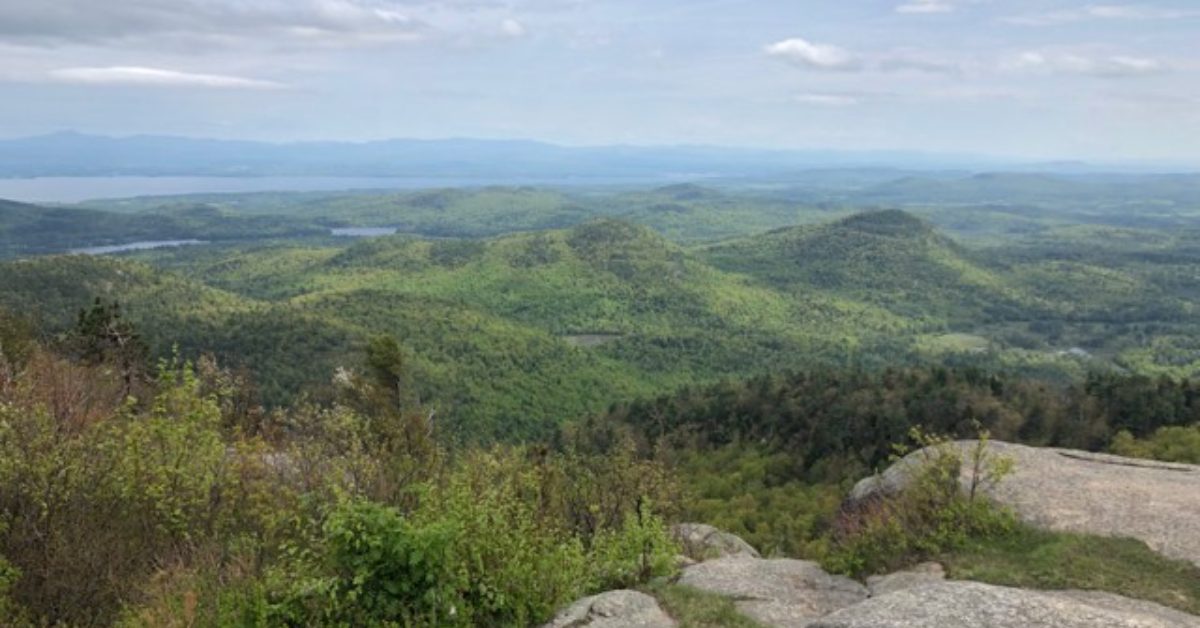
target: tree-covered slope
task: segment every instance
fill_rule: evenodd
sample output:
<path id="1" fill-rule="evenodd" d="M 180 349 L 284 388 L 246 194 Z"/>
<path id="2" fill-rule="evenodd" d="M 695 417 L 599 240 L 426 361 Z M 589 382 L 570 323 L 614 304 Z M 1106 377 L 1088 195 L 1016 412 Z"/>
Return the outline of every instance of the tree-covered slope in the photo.
<path id="1" fill-rule="evenodd" d="M 226 365 L 250 368 L 267 401 L 280 402 L 328 380 L 333 367 L 353 353 L 356 330 L 336 319 L 320 318 L 293 308 L 246 298 L 137 263 L 105 257 L 63 256 L 11 262 L 0 265 L 0 307 L 25 314 L 41 323 L 44 332 L 54 336 L 73 325 L 78 312 L 96 299 L 119 302 L 129 319 L 136 323 L 155 357 L 169 357 L 176 349 L 185 357 L 194 358 L 203 353 L 213 353 Z"/>
<path id="2" fill-rule="evenodd" d="M 926 318 L 955 325 L 1030 315 L 1044 308 L 1044 303 L 1016 289 L 1005 277 L 982 264 L 958 244 L 935 231 L 928 223 L 904 211 L 890 210 L 858 214 L 819 226 L 781 229 L 763 235 L 712 246 L 705 255 L 716 267 L 753 276 L 781 289 L 799 293 L 812 290 L 837 294 L 884 308 L 896 314 L 911 318 Z"/>
<path id="3" fill-rule="evenodd" d="M 595 345 L 595 351 L 674 378 L 735 373 L 772 368 L 781 364 L 843 356 L 847 345 L 866 344 L 911 328 L 910 322 L 876 307 L 826 294 L 797 299 L 748 277 L 715 269 L 692 251 L 673 244 L 647 228 L 612 220 L 598 220 L 567 230 L 515 235 L 487 240 L 417 240 L 403 236 L 365 241 L 341 251 L 267 250 L 256 253 L 239 252 L 224 260 L 213 260 L 199 267 L 197 279 L 254 297 L 303 301 L 334 293 L 344 295 L 365 289 L 451 303 L 532 327 L 574 343 Z M 282 269 L 278 274 L 263 274 L 266 267 Z"/>

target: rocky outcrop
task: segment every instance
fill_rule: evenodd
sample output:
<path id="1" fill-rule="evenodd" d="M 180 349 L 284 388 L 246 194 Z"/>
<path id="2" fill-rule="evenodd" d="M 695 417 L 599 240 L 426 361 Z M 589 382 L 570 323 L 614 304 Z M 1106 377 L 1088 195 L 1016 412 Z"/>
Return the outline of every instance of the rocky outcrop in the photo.
<path id="1" fill-rule="evenodd" d="M 809 624 L 809 628 L 1090 628 L 1101 626 L 1108 628 L 1200 628 L 1200 619 L 1159 605 L 1108 594 L 1085 592 L 1041 592 L 969 582 L 948 582 L 914 586 L 891 592 L 833 612 Z"/>
<path id="2" fill-rule="evenodd" d="M 866 588 L 851 579 L 826 573 L 815 562 L 787 559 L 759 559 L 746 556 L 730 556 L 697 564 L 685 569 L 679 579 L 678 584 L 732 598 L 740 612 L 768 626 L 787 627 L 805 627 L 813 620 L 836 610 L 862 601 L 868 597 Z"/>
<path id="3" fill-rule="evenodd" d="M 738 555 L 756 558 L 760 557 L 759 552 L 738 536 L 725 532 L 707 524 L 683 523 L 672 526 L 671 531 L 673 538 L 682 545 L 684 553 L 688 558 L 699 561 Z"/>
<path id="4" fill-rule="evenodd" d="M 1200 466 L 1164 463 L 1062 449 L 1029 447 L 992 441 L 987 449 L 990 453 L 1011 458 L 1014 463 L 1013 473 L 992 487 L 985 487 L 986 493 L 998 502 L 1012 508 L 1021 519 L 1033 525 L 1052 530 L 1136 538 L 1168 557 L 1187 560 L 1200 566 Z M 926 455 L 919 450 L 899 461 L 881 475 L 863 480 L 852 491 L 851 502 L 862 502 L 880 494 L 891 494 L 901 490 Z M 964 441 L 952 444 L 962 450 L 965 460 L 978 441 Z M 968 465 L 964 464 L 963 483 L 969 483 Z"/>
<path id="5" fill-rule="evenodd" d="M 677 624 L 659 606 L 654 598 L 643 593 L 629 590 L 615 590 L 579 600 L 559 613 L 545 628 L 674 628 Z"/>
<path id="6" fill-rule="evenodd" d="M 1022 628 L 1200 628 L 1200 618 L 1154 603 L 1095 591 L 1037 591 L 961 581 L 948 581 L 940 563 L 925 563 L 901 572 L 868 578 L 867 587 L 842 576 L 831 575 L 809 560 L 765 559 L 746 553 L 734 553 L 686 566 L 675 583 L 731 599 L 739 612 L 769 628 Z M 651 596 L 636 591 L 620 590 L 581 599 L 561 612 L 546 628 L 664 628 L 678 625 Z M 719 547 L 740 547 L 745 541 L 704 525 L 676 530 L 676 534 L 694 533 L 694 539 L 722 538 Z M 898 474 L 884 475 L 883 482 L 892 482 L 891 488 L 871 487 L 870 491 L 897 490 L 904 484 Z M 1009 455 L 1009 445 L 996 448 Z M 869 499 L 872 493 L 863 493 L 858 499 Z M 1029 459 L 1017 459 L 1018 467 Z"/>

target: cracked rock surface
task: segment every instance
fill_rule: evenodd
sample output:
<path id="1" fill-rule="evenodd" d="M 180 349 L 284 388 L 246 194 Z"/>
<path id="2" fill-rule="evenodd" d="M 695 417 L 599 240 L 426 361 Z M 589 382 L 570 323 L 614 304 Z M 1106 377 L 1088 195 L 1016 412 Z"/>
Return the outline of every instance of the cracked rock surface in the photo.
<path id="1" fill-rule="evenodd" d="M 858 604 L 841 609 L 808 624 L 809 628 L 1091 628 L 1200 628 L 1200 618 L 1155 604 L 1104 593 L 1071 591 L 1055 592 L 1034 591 L 969 582 L 947 582 L 920 585 L 870 598 Z"/>
<path id="2" fill-rule="evenodd" d="M 867 598 L 867 589 L 862 585 L 846 577 L 830 575 L 813 562 L 789 559 L 759 559 L 743 556 L 731 556 L 697 564 L 685 569 L 679 579 L 678 584 L 732 598 L 739 612 L 768 626 L 789 627 L 806 627 L 812 620 L 844 607 L 863 601 Z"/>

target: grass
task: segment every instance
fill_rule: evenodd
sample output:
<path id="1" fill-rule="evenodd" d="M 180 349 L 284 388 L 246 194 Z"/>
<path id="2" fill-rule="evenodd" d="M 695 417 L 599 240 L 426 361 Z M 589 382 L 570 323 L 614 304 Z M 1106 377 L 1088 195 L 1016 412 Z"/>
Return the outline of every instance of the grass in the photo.
<path id="1" fill-rule="evenodd" d="M 976 541 L 964 549 L 948 553 L 938 558 L 945 566 L 949 578 L 1031 589 L 1075 589 L 1104 591 L 1154 602 L 1193 614 L 1200 614 L 1200 568 L 1188 562 L 1168 559 L 1154 552 L 1142 542 L 1136 540 L 1044 531 L 1022 527 L 1016 532 L 1001 538 Z"/>
<path id="2" fill-rule="evenodd" d="M 684 586 L 661 583 L 653 583 L 646 586 L 644 591 L 657 599 L 664 611 L 676 620 L 681 628 L 762 628 L 762 625 L 746 617 L 738 612 L 732 599 Z"/>

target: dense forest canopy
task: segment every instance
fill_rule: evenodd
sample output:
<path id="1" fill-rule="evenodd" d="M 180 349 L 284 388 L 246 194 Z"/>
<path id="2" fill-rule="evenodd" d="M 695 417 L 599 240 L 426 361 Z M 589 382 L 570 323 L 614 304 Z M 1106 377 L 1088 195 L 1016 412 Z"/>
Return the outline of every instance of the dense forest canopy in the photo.
<path id="1" fill-rule="evenodd" d="M 122 258 L 41 256 L 7 263 L 0 278 L 0 305 L 37 313 L 46 334 L 60 333 L 71 321 L 70 313 L 98 296 L 121 301 L 155 356 L 213 354 L 224 363 L 251 371 L 268 406 L 328 398 L 330 377 L 373 335 L 392 334 L 410 355 L 415 386 L 463 436 L 518 438 L 546 434 L 564 419 L 601 410 L 610 403 L 725 378 L 823 366 L 867 369 L 930 363 L 968 365 L 1024 373 L 1061 382 L 1104 371 L 1191 377 L 1199 370 L 1194 269 L 1200 257 L 1191 232 L 1147 222 L 1152 215 L 1187 216 L 1184 200 L 1149 213 L 1106 208 L 1091 202 L 1097 180 L 1064 177 L 1026 209 L 994 205 L 984 192 L 1025 179 L 999 176 L 957 180 L 961 188 L 980 192 L 951 204 L 875 211 L 810 200 L 786 186 L 756 190 L 683 184 L 643 190 L 492 188 L 360 193 L 263 194 L 92 203 L 87 209 L 4 205 L 0 230 L 30 253 L 68 243 L 108 243 L 133 224 L 151 229 L 127 233 L 132 238 L 196 237 L 209 244 L 139 252 Z M 330 225 L 385 225 L 410 233 L 365 239 L 330 237 Z M 877 189 L 887 183 L 868 178 L 854 190 Z"/>

